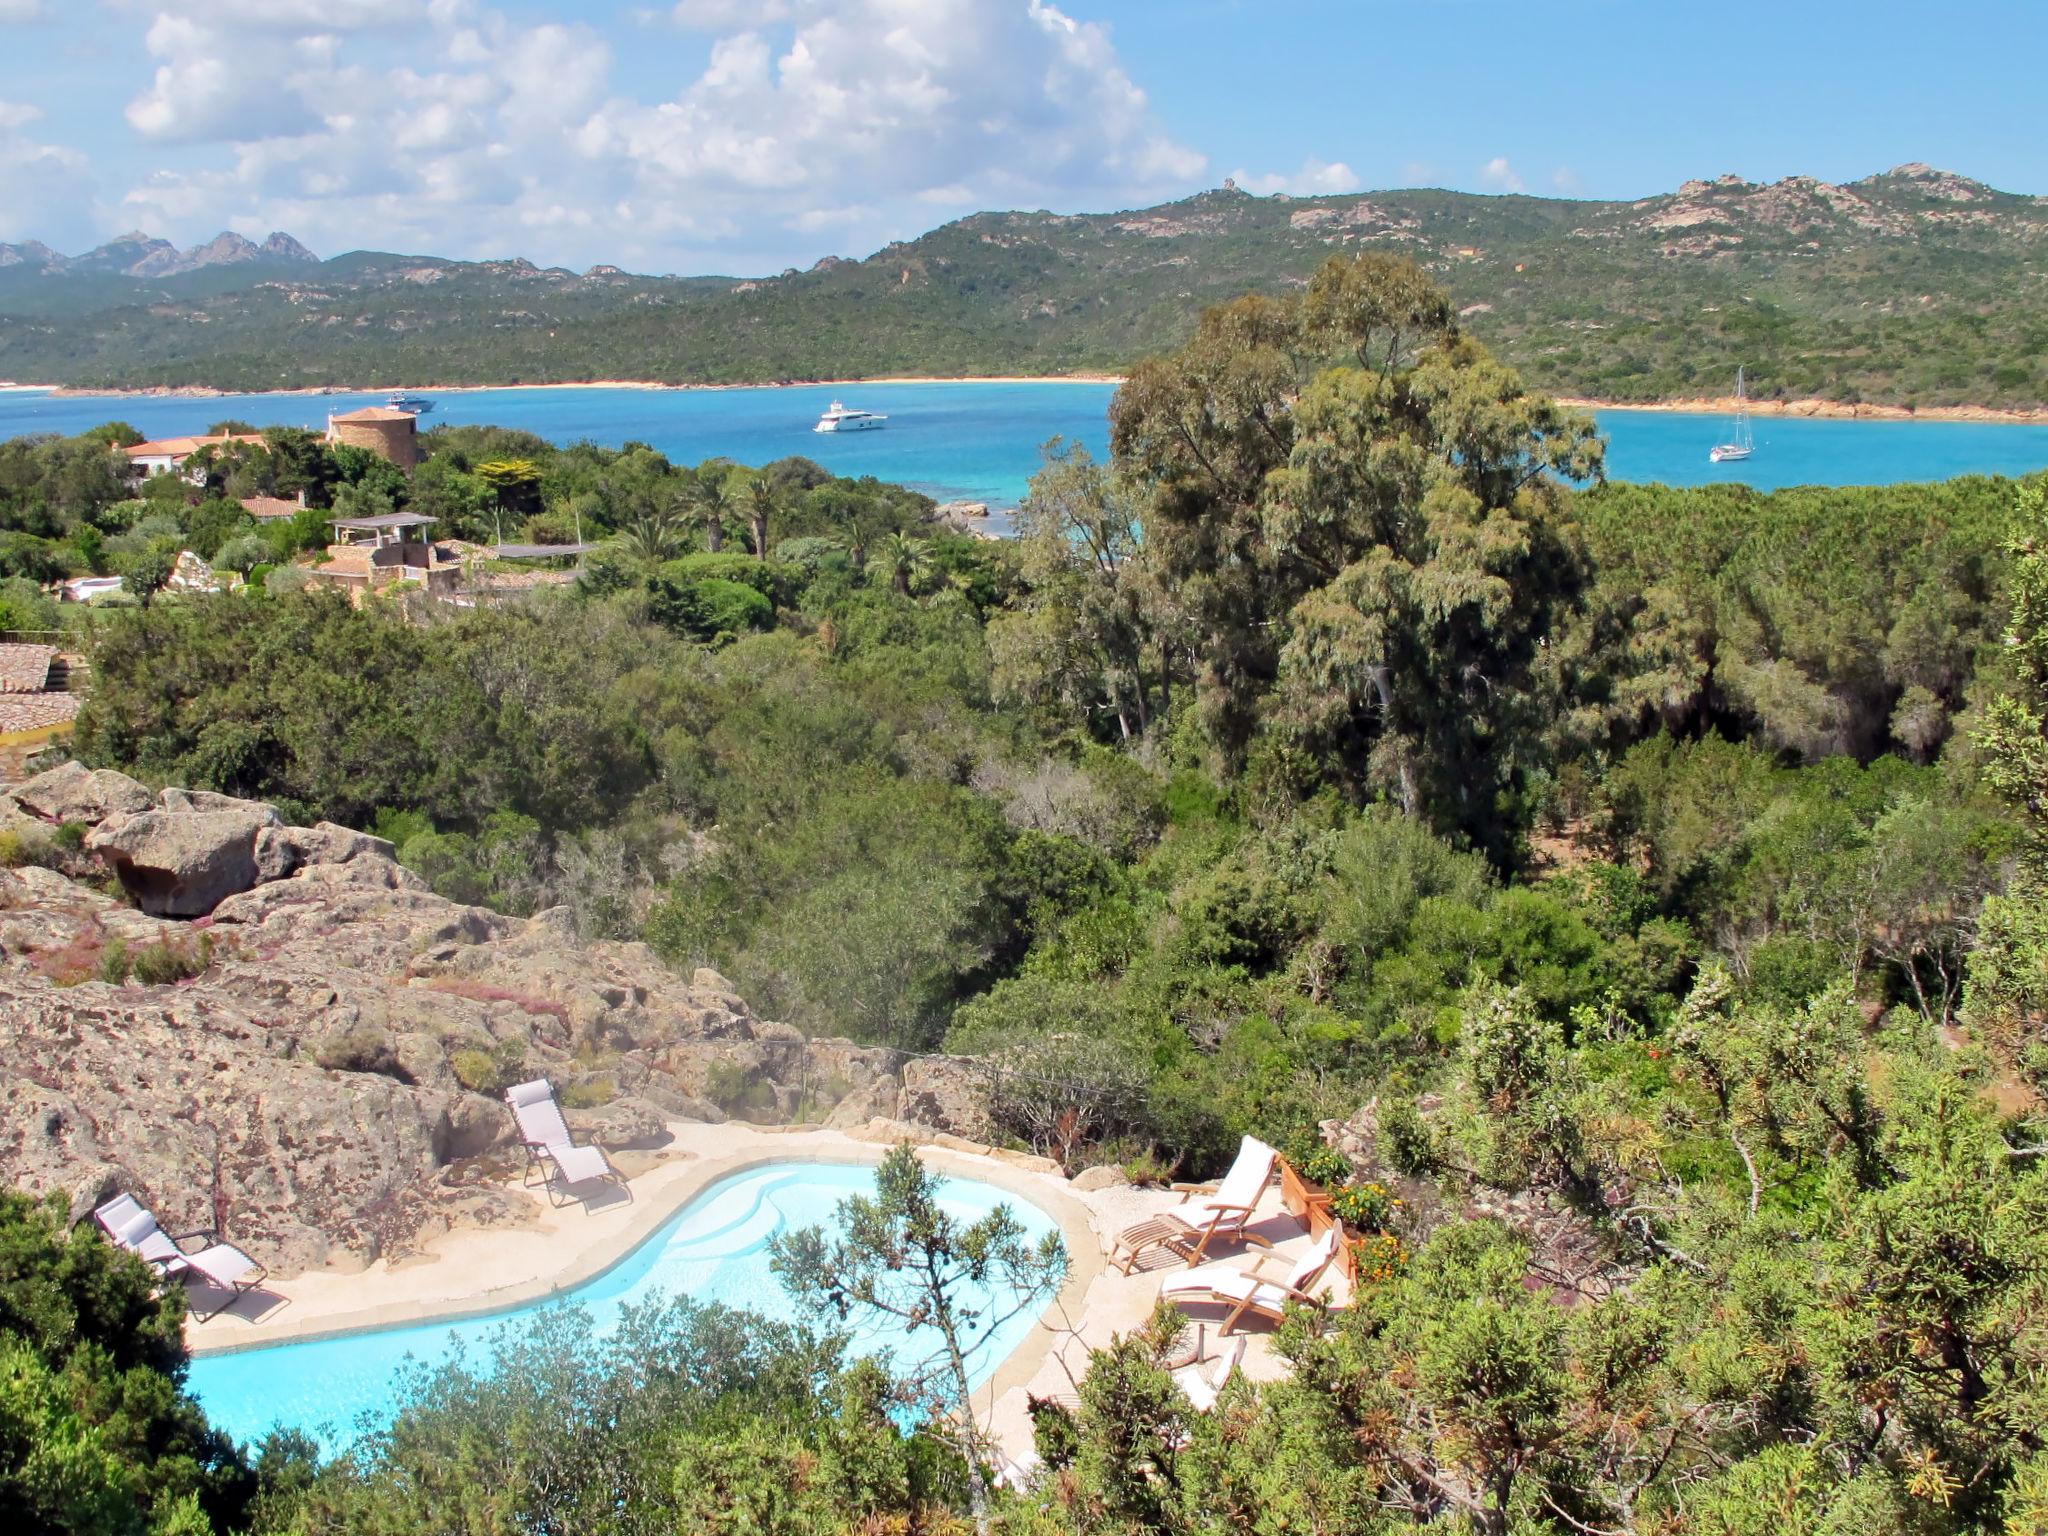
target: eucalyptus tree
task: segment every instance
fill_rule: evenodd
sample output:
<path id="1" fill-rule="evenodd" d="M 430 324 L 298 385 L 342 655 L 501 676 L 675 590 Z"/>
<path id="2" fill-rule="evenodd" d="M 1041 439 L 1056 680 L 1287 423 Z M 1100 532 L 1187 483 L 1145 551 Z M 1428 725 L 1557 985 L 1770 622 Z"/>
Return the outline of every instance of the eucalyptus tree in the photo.
<path id="1" fill-rule="evenodd" d="M 1505 856 L 1501 809 L 1555 710 L 1544 650 L 1588 583 L 1587 564 L 1565 505 L 1564 483 L 1600 475 L 1603 448 L 1590 419 L 1524 388 L 1519 377 L 1458 331 L 1446 295 L 1408 262 L 1377 254 L 1329 261 L 1297 299 L 1244 298 L 1207 312 L 1181 352 L 1140 364 L 1112 406 L 1113 444 L 1120 469 L 1142 488 L 1145 547 L 1161 586 L 1185 607 L 1200 648 L 1197 682 L 1205 723 L 1229 765 L 1242 766 L 1262 736 L 1298 755 L 1302 779 L 1332 783 L 1353 796 L 1385 792 L 1408 812 Z"/>
<path id="2" fill-rule="evenodd" d="M 1045 460 L 1017 517 L 1020 593 L 1013 603 L 992 618 L 988 631 L 998 687 L 1054 716 L 1050 723 L 1113 717 L 1120 740 L 1129 741 L 1144 733 L 1169 702 L 1176 641 L 1183 637 L 1143 561 L 1138 495 L 1111 467 L 1096 461 L 1084 446 L 1055 438 L 1045 446 Z"/>

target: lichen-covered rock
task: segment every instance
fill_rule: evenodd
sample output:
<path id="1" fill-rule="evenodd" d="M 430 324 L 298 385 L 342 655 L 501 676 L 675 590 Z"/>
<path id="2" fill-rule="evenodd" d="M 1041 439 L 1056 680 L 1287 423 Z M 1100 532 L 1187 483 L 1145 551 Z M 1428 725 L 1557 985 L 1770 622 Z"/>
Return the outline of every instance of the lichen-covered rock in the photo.
<path id="1" fill-rule="evenodd" d="M 10 791 L 7 797 L 25 812 L 46 822 L 96 824 L 111 816 L 146 811 L 156 806 L 156 797 L 144 784 L 111 769 L 92 770 L 73 760 L 34 777 Z"/>
<path id="2" fill-rule="evenodd" d="M 85 846 L 105 860 L 144 911 L 161 916 L 194 917 L 209 914 L 223 899 L 255 887 L 267 872 L 256 856 L 259 834 L 276 825 L 275 812 L 256 808 L 193 810 L 174 807 L 108 818 L 88 835 Z"/>
<path id="3" fill-rule="evenodd" d="M 207 790 L 191 790 L 167 786 L 156 799 L 163 810 L 174 812 L 212 812 L 235 811 L 255 815 L 272 824 L 280 823 L 275 807 L 267 802 L 256 801 Z"/>
<path id="4" fill-rule="evenodd" d="M 971 1139 L 987 1139 L 990 1131 L 980 1070 L 974 1062 L 960 1058 L 926 1057 L 906 1061 L 902 1073 L 902 1085 L 896 1118 Z"/>

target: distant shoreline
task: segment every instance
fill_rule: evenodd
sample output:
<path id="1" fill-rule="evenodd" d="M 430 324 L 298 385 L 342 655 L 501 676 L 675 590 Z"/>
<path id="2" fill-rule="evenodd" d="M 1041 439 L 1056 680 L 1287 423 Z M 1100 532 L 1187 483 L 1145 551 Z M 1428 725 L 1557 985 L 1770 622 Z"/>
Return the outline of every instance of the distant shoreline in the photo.
<path id="1" fill-rule="evenodd" d="M 232 391 L 209 386 L 160 386 L 95 389 L 10 383 L 0 384 L 0 392 L 45 392 L 55 398 L 179 398 L 208 399 L 241 397 L 318 398 L 331 394 L 380 394 L 400 389 L 442 395 L 545 390 L 624 390 L 694 392 L 810 388 L 850 389 L 880 385 L 1069 384 L 1122 385 L 1124 374 L 1090 371 L 1055 375 L 997 375 L 975 376 L 897 375 L 813 380 L 780 380 L 746 383 L 677 383 L 623 379 L 553 383 L 384 385 L 313 387 L 283 390 Z M 1981 424 L 2048 425 L 2048 406 L 2020 409 L 1957 405 L 1911 407 L 1863 402 L 1851 403 L 1818 399 L 1752 400 L 1745 402 L 1754 417 L 1779 419 L 1964 422 Z M 1732 396 L 1677 398 L 1652 402 L 1624 401 L 1560 395 L 1557 403 L 1576 409 L 1730 416 L 1739 404 Z"/>
<path id="2" fill-rule="evenodd" d="M 2048 407 L 2019 410 L 1964 405 L 1911 407 L 1865 403 L 1851 403 L 1814 399 L 1737 401 L 1734 396 L 1685 398 L 1654 402 L 1625 402 L 1558 395 L 1558 404 L 1578 409 L 1712 415 L 1732 415 L 1742 404 L 1757 418 L 1829 420 L 1916 421 L 1947 421 L 1985 424 L 2048 425 Z"/>
<path id="3" fill-rule="evenodd" d="M 18 384 L 0 386 L 5 389 L 46 391 L 57 398 L 108 397 L 208 399 L 259 396 L 320 398 L 332 394 L 389 394 L 403 388 L 409 392 L 443 394 L 553 390 L 629 389 L 646 391 L 705 392 L 785 388 L 847 388 L 891 384 L 940 385 L 963 384 L 1123 384 L 1123 374 L 1082 372 L 1057 375 L 952 376 L 900 375 L 814 380 L 781 380 L 740 383 L 674 383 L 640 380 L 605 380 L 552 383 L 375 385 L 239 391 L 207 386 L 167 386 L 91 388 Z"/>

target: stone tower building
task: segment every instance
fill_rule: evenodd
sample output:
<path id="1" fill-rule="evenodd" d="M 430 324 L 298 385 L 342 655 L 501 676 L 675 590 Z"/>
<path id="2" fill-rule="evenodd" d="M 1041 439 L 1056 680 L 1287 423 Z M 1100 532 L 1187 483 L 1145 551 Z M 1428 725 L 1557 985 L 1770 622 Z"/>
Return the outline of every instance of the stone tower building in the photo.
<path id="1" fill-rule="evenodd" d="M 329 443 L 357 447 L 376 453 L 402 468 L 410 469 L 419 463 L 416 417 L 410 412 L 388 407 L 372 407 L 329 417 L 326 439 Z"/>

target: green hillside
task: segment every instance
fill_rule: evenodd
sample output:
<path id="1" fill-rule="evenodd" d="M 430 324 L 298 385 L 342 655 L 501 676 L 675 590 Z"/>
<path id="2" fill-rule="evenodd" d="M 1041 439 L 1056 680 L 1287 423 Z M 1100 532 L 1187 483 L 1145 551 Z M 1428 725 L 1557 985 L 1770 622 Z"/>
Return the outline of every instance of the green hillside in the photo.
<path id="1" fill-rule="evenodd" d="M 1243 290 L 1296 285 L 1331 251 L 1379 247 L 1413 255 L 1453 290 L 1467 325 L 1544 389 L 1639 402 L 1726 391 L 1740 362 L 1761 395 L 1907 404 L 2036 407 L 2048 401 L 2048 199 L 2007 193 L 1921 165 L 1839 186 L 1799 177 L 1765 186 L 1727 178 L 1628 203 L 1407 190 L 1320 198 L 1254 197 L 1227 188 L 1143 211 L 1095 215 L 980 213 L 869 257 L 761 279 L 662 278 L 361 252 L 316 265 L 257 262 L 154 280 L 0 267 L 0 376 L 91 386 L 209 385 L 241 389 L 416 383 L 554 382 L 614 377 L 682 382 L 761 381 L 901 373 L 1044 373 L 1117 368 L 1183 340 L 1201 306 Z"/>

